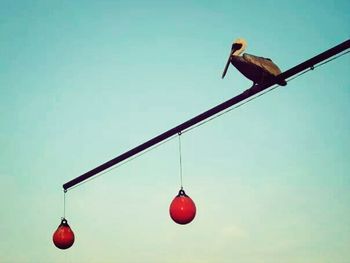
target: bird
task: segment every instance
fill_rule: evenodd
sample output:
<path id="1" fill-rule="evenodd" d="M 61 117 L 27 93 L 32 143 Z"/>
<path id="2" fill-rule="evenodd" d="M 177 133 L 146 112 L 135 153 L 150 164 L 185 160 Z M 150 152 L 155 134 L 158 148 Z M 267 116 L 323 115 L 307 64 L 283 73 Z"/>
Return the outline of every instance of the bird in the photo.
<path id="1" fill-rule="evenodd" d="M 274 81 L 281 86 L 285 86 L 287 83 L 285 80 L 277 77 L 282 72 L 278 67 L 270 58 L 260 57 L 245 53 L 241 56 L 240 56 L 245 50 L 247 46 L 247 42 L 243 38 L 239 38 L 233 42 L 230 54 L 225 67 L 222 76 L 222 80 L 225 76 L 230 63 L 237 69 L 247 78 L 254 82 L 252 87 L 258 84 L 260 85 L 270 81 Z"/>

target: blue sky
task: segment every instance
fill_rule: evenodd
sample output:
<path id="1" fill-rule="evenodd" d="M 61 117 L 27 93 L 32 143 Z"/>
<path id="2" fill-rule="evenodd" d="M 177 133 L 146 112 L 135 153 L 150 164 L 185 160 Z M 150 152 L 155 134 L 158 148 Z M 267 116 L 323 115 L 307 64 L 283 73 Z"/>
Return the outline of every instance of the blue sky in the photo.
<path id="1" fill-rule="evenodd" d="M 168 214 L 168 206 L 179 189 L 178 158 L 178 140 L 173 140 L 114 170 L 67 193 L 67 219 L 76 235 L 76 242 L 70 250 L 60 251 L 53 246 L 51 238 L 60 221 L 63 203 L 62 184 L 133 147 L 238 94 L 252 85 L 231 66 L 225 79 L 220 79 L 232 41 L 240 36 L 248 41 L 247 53 L 271 58 L 283 71 L 349 38 L 349 1 L 320 1 L 84 1 L 0 1 L 0 163 L 1 193 L 0 262 L 79 262 L 226 263 L 230 262 L 251 263 L 269 262 L 288 263 L 345 263 L 350 257 L 349 161 L 350 151 L 350 58 L 346 55 L 298 78 L 240 108 L 182 135 L 184 186 L 197 205 L 197 216 L 189 226 L 179 226 L 172 222 Z"/>

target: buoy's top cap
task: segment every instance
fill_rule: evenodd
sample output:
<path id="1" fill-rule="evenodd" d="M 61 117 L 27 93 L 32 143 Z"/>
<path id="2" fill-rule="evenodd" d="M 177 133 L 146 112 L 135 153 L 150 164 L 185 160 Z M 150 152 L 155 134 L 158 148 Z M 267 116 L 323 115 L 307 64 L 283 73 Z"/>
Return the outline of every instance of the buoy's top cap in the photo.
<path id="1" fill-rule="evenodd" d="M 178 194 L 177 197 L 183 196 L 187 197 L 187 196 L 184 190 L 182 189 L 181 189 Z"/>
<path id="2" fill-rule="evenodd" d="M 61 224 L 59 225 L 63 226 L 61 225 L 65 226 L 68 226 L 68 223 L 66 219 L 64 218 L 61 219 Z"/>

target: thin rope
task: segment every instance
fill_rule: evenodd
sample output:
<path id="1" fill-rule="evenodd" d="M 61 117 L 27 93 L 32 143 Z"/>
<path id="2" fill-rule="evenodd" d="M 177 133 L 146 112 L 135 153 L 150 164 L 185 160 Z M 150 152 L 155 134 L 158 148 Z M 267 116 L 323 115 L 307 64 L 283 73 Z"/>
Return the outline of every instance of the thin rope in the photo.
<path id="1" fill-rule="evenodd" d="M 181 190 L 183 190 L 183 176 L 182 161 L 182 157 L 181 142 L 181 132 L 178 133 L 179 143 L 179 170 L 180 178 Z"/>
<path id="2" fill-rule="evenodd" d="M 251 101 L 264 95 L 272 91 L 278 87 L 279 87 L 279 85 L 275 85 L 258 94 L 248 99 L 241 103 L 213 116 L 212 117 L 193 126 L 183 131 L 182 133 L 185 133 L 205 124 L 227 113 L 244 105 Z M 311 67 L 304 71 L 285 81 L 289 82 L 295 79 L 308 72 L 326 64 L 350 52 L 350 51 L 345 51 L 347 52 L 340 53 L 340 54 L 321 63 Z"/>
<path id="3" fill-rule="evenodd" d="M 63 218 L 65 218 L 66 214 L 66 196 L 67 190 L 64 190 L 64 195 L 63 200 L 64 198 L 63 202 L 64 200 L 63 205 Z"/>
<path id="4" fill-rule="evenodd" d="M 254 100 L 276 89 L 280 85 L 275 85 L 254 96 L 237 105 L 230 108 L 222 112 L 215 115 L 210 118 L 199 123 L 181 132 L 181 133 L 185 133 L 205 124 L 223 115 L 248 103 L 249 102 Z M 80 183 L 66 190 L 71 190 L 86 183 L 99 177 L 137 158 L 158 147 L 162 145 L 175 138 L 175 134 L 166 140 L 157 144 L 129 159 L 115 166 L 108 169 L 103 172 Z M 285 81 L 289 82 L 301 76 L 308 72 L 326 64 L 341 57 L 350 52 L 350 51 L 346 51 L 339 54 L 321 63 L 312 66 L 306 70 L 290 78 Z M 181 171 L 181 187 L 182 185 L 182 169 Z M 180 135 L 179 138 L 180 140 Z"/>
<path id="5" fill-rule="evenodd" d="M 313 70 L 330 62 L 336 59 L 349 53 L 350 51 L 350 50 L 341 53 L 331 58 L 311 67 L 303 71 L 292 77 L 287 80 L 287 82 L 289 82 L 303 75 L 308 72 Z"/>
<path id="6" fill-rule="evenodd" d="M 136 155 L 135 156 L 124 161 L 119 164 L 112 167 L 100 173 L 95 176 L 88 179 L 78 184 L 67 189 L 66 191 L 69 191 L 75 188 L 93 180 L 105 174 L 130 162 L 153 150 L 166 143 L 174 139 L 176 135 L 174 135 L 172 136 L 156 145 L 155 145 L 144 151 Z"/>
<path id="7" fill-rule="evenodd" d="M 276 85 L 265 91 L 247 100 L 222 112 L 215 115 L 210 118 L 191 127 L 182 132 L 183 133 L 185 133 L 192 130 L 209 122 L 231 111 L 238 108 L 255 99 L 277 88 L 279 86 L 277 85 Z"/>
<path id="8" fill-rule="evenodd" d="M 328 60 L 321 62 L 315 66 L 315 68 L 319 67 L 332 61 L 344 55 L 345 55 L 350 52 L 350 50 L 346 51 L 345 51 L 333 57 L 328 59 Z"/>

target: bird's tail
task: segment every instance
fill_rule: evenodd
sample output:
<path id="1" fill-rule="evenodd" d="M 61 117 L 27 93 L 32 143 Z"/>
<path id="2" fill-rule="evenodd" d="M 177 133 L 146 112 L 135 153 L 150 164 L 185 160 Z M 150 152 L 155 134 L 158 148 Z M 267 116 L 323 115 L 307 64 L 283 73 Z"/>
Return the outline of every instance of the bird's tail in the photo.
<path id="1" fill-rule="evenodd" d="M 279 79 L 277 82 L 278 85 L 285 86 L 287 85 L 287 82 L 283 79 Z"/>
<path id="2" fill-rule="evenodd" d="M 286 80 L 280 77 L 280 75 L 277 75 L 276 78 L 276 82 L 277 84 L 282 86 L 286 86 L 287 84 Z"/>

